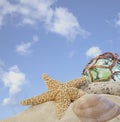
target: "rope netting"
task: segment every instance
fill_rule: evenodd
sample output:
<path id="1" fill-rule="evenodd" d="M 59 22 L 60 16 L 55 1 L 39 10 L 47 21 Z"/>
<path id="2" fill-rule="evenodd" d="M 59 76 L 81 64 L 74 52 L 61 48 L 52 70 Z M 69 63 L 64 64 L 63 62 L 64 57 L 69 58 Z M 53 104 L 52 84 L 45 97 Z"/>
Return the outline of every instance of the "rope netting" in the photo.
<path id="1" fill-rule="evenodd" d="M 113 79 L 115 82 L 115 80 L 114 76 L 118 74 L 120 74 L 120 69 L 116 71 L 113 71 L 113 68 L 116 67 L 114 66 L 119 64 L 120 66 L 120 59 L 118 59 L 118 54 L 114 53 L 116 54 L 114 54 L 110 52 L 105 52 L 107 53 L 104 53 L 92 59 L 85 67 L 82 74 L 84 75 L 88 75 L 88 72 L 91 79 L 91 82 L 101 81 L 105 80 L 103 81 L 109 81 L 107 80 Z M 93 77 L 92 71 L 93 69 L 97 69 L 98 68 L 109 69 L 110 73 L 111 72 L 109 76 L 110 77 L 108 77 L 104 79 L 96 79 L 96 81 Z M 103 62 L 105 63 L 99 64 L 96 63 L 100 60 L 108 60 Z"/>

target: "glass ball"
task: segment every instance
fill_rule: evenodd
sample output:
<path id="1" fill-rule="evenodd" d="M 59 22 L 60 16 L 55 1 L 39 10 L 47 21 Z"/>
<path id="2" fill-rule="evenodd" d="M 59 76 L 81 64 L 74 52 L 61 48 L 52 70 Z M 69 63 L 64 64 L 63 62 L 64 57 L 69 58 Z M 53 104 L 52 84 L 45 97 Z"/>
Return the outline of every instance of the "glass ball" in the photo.
<path id="1" fill-rule="evenodd" d="M 94 58 L 88 63 L 84 69 L 82 74 L 88 77 L 88 81 L 91 82 L 107 81 L 109 80 L 116 81 L 120 81 L 120 59 L 118 59 L 118 55 L 116 54 L 112 54 L 111 52 L 107 52 L 105 53 L 104 53 Z"/>

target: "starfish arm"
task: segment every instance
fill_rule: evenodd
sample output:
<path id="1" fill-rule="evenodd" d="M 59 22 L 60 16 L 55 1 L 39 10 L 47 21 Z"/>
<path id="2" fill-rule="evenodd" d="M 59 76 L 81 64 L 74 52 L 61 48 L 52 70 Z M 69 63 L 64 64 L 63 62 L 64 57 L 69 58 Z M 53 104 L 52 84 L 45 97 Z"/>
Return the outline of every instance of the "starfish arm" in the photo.
<path id="1" fill-rule="evenodd" d="M 61 92 L 59 92 L 56 97 L 56 110 L 58 118 L 58 119 L 62 119 L 60 118 L 62 117 L 64 113 L 67 109 L 69 106 L 71 102 L 71 101 L 67 93 Z"/>
<path id="2" fill-rule="evenodd" d="M 44 80 L 48 88 L 48 90 L 53 90 L 58 88 L 61 83 L 56 80 L 55 80 L 51 78 L 46 74 L 43 74 L 42 77 Z"/>
<path id="3" fill-rule="evenodd" d="M 79 90 L 78 89 L 73 87 L 69 87 L 69 89 L 67 91 L 69 96 L 71 100 L 74 100 L 80 97 L 79 94 Z"/>
<path id="4" fill-rule="evenodd" d="M 86 93 L 83 91 L 83 90 L 72 87 L 69 87 L 69 89 L 67 91 L 71 100 L 74 100 L 79 98 Z"/>
<path id="5" fill-rule="evenodd" d="M 52 91 L 49 91 L 40 95 L 30 98 L 24 100 L 19 103 L 22 105 L 35 105 L 40 104 L 45 102 L 54 100 L 57 93 L 58 92 L 54 90 L 50 90 Z"/>
<path id="6" fill-rule="evenodd" d="M 82 76 L 84 77 L 74 79 L 69 81 L 66 83 L 65 84 L 69 87 L 79 87 L 80 85 L 84 85 L 86 83 L 87 79 L 87 77 L 86 76 Z"/>

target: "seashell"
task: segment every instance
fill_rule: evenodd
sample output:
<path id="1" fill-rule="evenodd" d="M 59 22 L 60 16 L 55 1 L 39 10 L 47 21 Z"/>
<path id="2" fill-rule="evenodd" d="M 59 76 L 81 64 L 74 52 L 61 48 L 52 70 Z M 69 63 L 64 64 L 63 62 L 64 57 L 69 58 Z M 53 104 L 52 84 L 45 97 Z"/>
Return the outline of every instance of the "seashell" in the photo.
<path id="1" fill-rule="evenodd" d="M 75 101 L 73 106 L 73 110 L 78 117 L 79 117 L 81 121 L 82 119 L 82 122 L 105 122 L 112 119 L 120 114 L 120 106 L 119 106 L 114 103 L 110 101 L 106 98 L 102 96 L 95 94 L 87 94 L 83 96 L 76 101 Z"/>

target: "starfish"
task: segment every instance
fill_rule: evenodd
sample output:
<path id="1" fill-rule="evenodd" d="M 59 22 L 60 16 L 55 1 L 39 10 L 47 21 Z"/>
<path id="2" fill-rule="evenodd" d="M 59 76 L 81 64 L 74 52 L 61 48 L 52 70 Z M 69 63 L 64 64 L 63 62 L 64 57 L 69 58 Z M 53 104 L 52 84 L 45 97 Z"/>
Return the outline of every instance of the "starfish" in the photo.
<path id="1" fill-rule="evenodd" d="M 67 109 L 69 107 L 70 103 L 76 99 L 80 98 L 80 97 L 86 93 L 79 89 L 77 87 L 86 83 L 87 78 L 84 76 L 81 78 L 77 78 L 64 83 L 62 83 L 49 77 L 48 75 L 44 74 L 43 73 L 42 78 L 43 78 L 45 82 L 47 87 L 48 87 L 48 91 L 44 93 L 34 97 L 26 99 L 22 101 L 21 100 L 21 105 L 34 105 L 41 104 L 48 101 L 55 101 L 56 103 L 56 110 L 58 118 L 58 119 L 62 119 L 60 118 L 62 117 L 64 113 Z"/>

